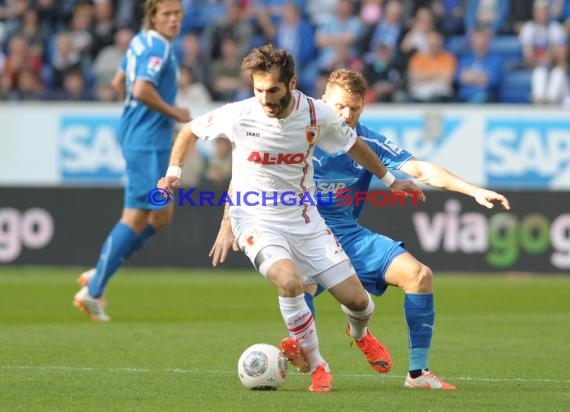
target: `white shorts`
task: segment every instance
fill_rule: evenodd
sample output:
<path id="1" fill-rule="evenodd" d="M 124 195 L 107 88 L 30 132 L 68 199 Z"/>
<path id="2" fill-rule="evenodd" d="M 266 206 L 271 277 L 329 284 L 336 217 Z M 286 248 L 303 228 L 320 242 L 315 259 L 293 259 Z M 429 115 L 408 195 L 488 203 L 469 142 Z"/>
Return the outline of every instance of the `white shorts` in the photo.
<path id="1" fill-rule="evenodd" d="M 292 260 L 296 265 L 301 275 L 304 285 L 320 284 L 327 289 L 334 286 L 353 275 L 355 272 L 340 244 L 326 225 L 318 213 L 314 213 L 309 224 L 293 225 L 287 225 L 287 222 L 276 222 L 272 223 L 262 222 L 258 219 L 246 218 L 232 219 L 232 227 L 236 238 L 241 249 L 248 257 L 256 269 L 265 276 L 268 268 L 277 261 L 286 258 Z"/>

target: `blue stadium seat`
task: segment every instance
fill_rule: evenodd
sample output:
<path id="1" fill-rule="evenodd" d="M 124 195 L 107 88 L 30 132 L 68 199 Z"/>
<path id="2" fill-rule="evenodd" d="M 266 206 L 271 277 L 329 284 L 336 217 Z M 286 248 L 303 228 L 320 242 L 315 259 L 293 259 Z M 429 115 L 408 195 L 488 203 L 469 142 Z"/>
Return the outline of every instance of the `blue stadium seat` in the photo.
<path id="1" fill-rule="evenodd" d="M 524 104 L 530 102 L 531 88 L 531 71 L 524 69 L 515 69 L 517 70 L 506 71 L 503 75 L 499 95 L 499 102 L 504 103 Z"/>
<path id="2" fill-rule="evenodd" d="M 506 59 L 512 60 L 517 59 L 522 59 L 522 48 L 518 36 L 497 36 L 490 42 L 489 52 L 492 54 L 499 55 Z"/>
<path id="3" fill-rule="evenodd" d="M 451 53 L 458 57 L 463 54 L 468 52 L 470 49 L 469 40 L 467 36 L 463 35 L 456 35 L 450 36 L 445 40 L 445 49 Z"/>

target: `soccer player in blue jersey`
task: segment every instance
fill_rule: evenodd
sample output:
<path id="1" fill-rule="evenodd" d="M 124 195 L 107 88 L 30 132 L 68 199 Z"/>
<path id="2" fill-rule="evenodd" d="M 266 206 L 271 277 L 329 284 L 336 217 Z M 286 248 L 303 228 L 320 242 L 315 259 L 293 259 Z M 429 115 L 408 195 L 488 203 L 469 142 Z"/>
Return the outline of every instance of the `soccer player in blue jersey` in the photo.
<path id="1" fill-rule="evenodd" d="M 399 242 L 360 226 L 357 220 L 364 203 L 357 204 L 353 198 L 350 206 L 324 205 L 318 207 L 320 213 L 345 250 L 366 290 L 377 296 L 381 296 L 389 285 L 397 286 L 404 291 L 404 313 L 408 328 L 409 354 L 409 371 L 404 383 L 406 387 L 428 389 L 456 389 L 452 385 L 437 377 L 429 370 L 428 359 L 435 317 L 432 278 L 432 272 L 429 267 L 415 259 Z M 330 75 L 323 100 L 337 111 L 344 121 L 357 130 L 357 135 L 363 139 L 389 169 L 396 169 L 428 185 L 461 193 L 473 197 L 476 202 L 491 209 L 496 201 L 506 209 L 510 208 L 508 200 L 502 195 L 471 184 L 433 163 L 416 159 L 412 154 L 400 148 L 384 136 L 364 126 L 358 120 L 364 108 L 364 97 L 368 86 L 359 71 L 341 70 L 335 71 Z M 366 170 L 356 166 L 351 159 L 343 155 L 330 155 L 316 148 L 314 155 L 315 181 L 318 188 L 328 188 L 334 181 L 335 187 L 349 188 L 352 195 L 360 191 L 368 192 L 372 176 Z M 308 294 L 307 299 L 311 302 L 313 297 Z"/>
<path id="2" fill-rule="evenodd" d="M 171 42 L 179 33 L 183 14 L 181 0 L 146 0 L 143 30 L 134 37 L 112 82 L 114 88 L 126 101 L 120 124 L 119 138 L 126 165 L 127 180 L 124 197 L 124 207 L 120 219 L 108 235 L 102 247 L 96 267 L 82 274 L 79 279 L 83 288 L 75 295 L 74 305 L 83 311 L 93 320 L 104 321 L 111 320 L 105 311 L 103 297 L 107 283 L 122 263 L 135 251 L 141 248 L 147 239 L 157 231 L 169 225 L 173 212 L 172 203 L 162 207 L 151 204 L 147 198 L 150 191 L 154 189 L 159 178 L 165 174 L 168 166 L 175 122 L 190 122 L 189 109 L 174 106 L 177 88 L 178 65 Z"/>
<path id="3" fill-rule="evenodd" d="M 326 201 L 317 208 L 349 257 L 365 289 L 376 296 L 381 296 L 389 285 L 397 286 L 404 291 L 404 314 L 408 326 L 409 358 L 408 374 L 404 383 L 406 387 L 415 388 L 453 390 L 455 386 L 434 375 L 429 369 L 428 360 L 435 317 L 431 269 L 417 260 L 398 242 L 359 225 L 358 218 L 363 206 L 363 201 L 357 205 L 353 198 L 349 204 L 343 197 L 341 206 L 325 197 Z M 359 118 L 364 108 L 364 98 L 367 88 L 366 81 L 358 71 L 339 69 L 330 74 L 323 100 L 337 111 L 346 123 L 357 130 L 357 135 L 365 141 L 387 167 L 399 170 L 429 185 L 466 194 L 485 207 L 492 208 L 497 201 L 506 209 L 510 209 L 509 201 L 502 195 L 473 185 L 435 164 L 414 158 L 412 154 L 400 148 L 386 138 L 359 123 Z M 343 154 L 331 155 L 316 148 L 313 160 L 315 183 L 318 190 L 328 192 L 330 187 L 351 189 L 342 196 L 369 190 L 372 175 L 355 164 L 351 158 Z M 214 265 L 224 261 L 229 248 L 237 249 L 231 230 L 223 225 L 211 253 Z M 313 308 L 313 295 L 320 293 L 313 287 L 305 294 L 308 305 Z"/>

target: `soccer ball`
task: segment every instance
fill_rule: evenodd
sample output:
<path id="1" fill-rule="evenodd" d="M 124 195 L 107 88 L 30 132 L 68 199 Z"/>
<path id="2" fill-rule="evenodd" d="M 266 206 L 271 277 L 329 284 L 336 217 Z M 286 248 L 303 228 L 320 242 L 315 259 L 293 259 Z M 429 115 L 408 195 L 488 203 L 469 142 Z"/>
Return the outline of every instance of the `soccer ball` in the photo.
<path id="1" fill-rule="evenodd" d="M 284 383 L 287 376 L 287 359 L 283 353 L 276 347 L 272 345 L 262 343 L 260 344 L 255 344 L 249 347 L 243 352 L 238 361 L 238 375 L 241 382 L 246 389 L 259 390 L 275 390 Z"/>

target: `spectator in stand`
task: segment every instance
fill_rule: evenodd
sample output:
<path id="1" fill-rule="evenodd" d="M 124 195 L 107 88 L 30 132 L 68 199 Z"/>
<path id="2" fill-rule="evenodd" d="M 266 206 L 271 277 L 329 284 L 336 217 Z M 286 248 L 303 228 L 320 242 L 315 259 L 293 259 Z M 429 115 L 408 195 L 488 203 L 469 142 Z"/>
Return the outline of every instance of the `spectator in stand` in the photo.
<path id="1" fill-rule="evenodd" d="M 184 66 L 192 69 L 196 80 L 202 83 L 207 83 L 207 74 L 209 70 L 209 66 L 210 57 L 205 55 L 203 52 L 201 40 L 197 33 L 187 33 L 182 40 L 182 44 L 181 53 L 177 56 L 181 66 Z"/>
<path id="2" fill-rule="evenodd" d="M 1 85 L 2 90 L 1 93 L 4 97 L 9 97 L 15 91 L 19 90 L 19 82 L 21 73 L 28 68 L 39 75 L 41 73 L 42 63 L 40 56 L 34 55 L 30 53 L 30 49 L 25 38 L 20 35 L 15 35 L 8 41 L 8 53 L 5 59 L 4 70 L 2 74 Z"/>
<path id="3" fill-rule="evenodd" d="M 310 23 L 302 16 L 301 11 L 298 6 L 293 3 L 286 3 L 283 7 L 283 12 L 281 22 L 277 25 L 274 43 L 276 47 L 288 50 L 293 56 L 297 64 L 298 82 L 298 88 L 306 93 L 311 94 L 313 89 L 316 76 L 315 71 L 316 65 L 313 64 L 317 53 L 314 41 L 314 30 Z"/>
<path id="4" fill-rule="evenodd" d="M 479 29 L 472 33 L 470 41 L 471 43 L 471 53 L 460 56 L 456 79 L 458 86 L 458 91 L 457 96 L 459 101 L 470 103 L 482 103 L 495 102 L 501 77 L 503 61 L 501 57 L 489 54 L 489 46 L 491 39 L 491 35 L 487 29 Z"/>
<path id="5" fill-rule="evenodd" d="M 550 17 L 550 6 L 548 0 L 535 0 L 533 6 L 533 20 L 527 22 L 522 26 L 519 36 L 523 50 L 524 61 L 532 70 L 532 101 L 536 103 L 547 103 L 559 99 L 552 91 L 561 87 L 561 73 L 565 72 L 566 62 L 561 60 L 565 54 L 560 48 L 566 48 L 566 35 L 562 25 Z"/>
<path id="6" fill-rule="evenodd" d="M 94 59 L 98 56 L 98 55 L 105 47 L 113 45 L 115 38 L 116 29 L 114 17 L 114 8 L 111 0 L 94 0 L 93 17 L 93 26 L 92 30 L 93 38 L 93 44 L 91 52 Z"/>
<path id="7" fill-rule="evenodd" d="M 508 22 L 511 0 L 467 0 L 464 19 L 465 30 L 468 34 L 478 29 L 486 29 L 493 33 L 508 32 Z"/>
<path id="8" fill-rule="evenodd" d="M 524 23 L 533 19 L 533 5 L 535 0 L 516 0 L 511 3 L 510 20 L 511 31 L 518 35 Z"/>
<path id="9" fill-rule="evenodd" d="M 253 37 L 253 27 L 247 19 L 247 14 L 241 8 L 238 0 L 228 0 L 227 9 L 225 15 L 215 21 L 204 30 L 204 39 L 206 43 L 206 48 L 211 59 L 215 60 L 221 57 L 223 40 L 228 37 L 234 38 L 238 47 L 238 55 L 240 59 L 247 54 L 251 49 Z"/>
<path id="10" fill-rule="evenodd" d="M 35 4 L 34 8 L 37 12 L 39 16 L 39 23 L 41 27 L 41 30 L 50 35 L 60 29 L 62 24 L 60 20 L 61 15 L 63 15 L 59 12 L 61 6 L 59 1 L 55 0 L 37 0 Z"/>
<path id="11" fill-rule="evenodd" d="M 69 30 L 71 34 L 73 49 L 80 55 L 82 60 L 85 65 L 90 65 L 92 60 L 93 36 L 90 32 L 92 20 L 92 5 L 85 3 L 79 3 L 73 8 L 73 12 L 69 26 Z"/>
<path id="12" fill-rule="evenodd" d="M 334 55 L 333 59 L 328 66 L 324 67 L 325 70 L 331 72 L 336 69 L 341 69 L 356 70 L 362 72 L 364 68 L 364 63 L 358 54 L 352 52 L 349 48 L 341 46 L 336 46 L 334 49 Z"/>
<path id="13" fill-rule="evenodd" d="M 427 33 L 435 28 L 434 19 L 433 15 L 429 8 L 423 7 L 416 10 L 415 15 L 412 21 L 411 26 L 402 39 L 400 43 L 400 51 L 404 59 L 405 65 L 414 53 L 418 51 L 425 52 L 427 49 Z"/>
<path id="14" fill-rule="evenodd" d="M 333 19 L 335 15 L 340 0 L 306 0 L 305 7 L 306 12 L 311 22 L 315 26 L 319 26 Z"/>
<path id="15" fill-rule="evenodd" d="M 330 20 L 317 26 L 315 39 L 315 43 L 318 49 L 318 65 L 320 69 L 329 69 L 335 63 L 337 47 L 347 48 L 351 57 L 355 56 L 359 50 L 360 41 L 364 32 L 364 25 L 354 13 L 354 6 L 352 0 L 339 0 L 334 17 Z"/>
<path id="16" fill-rule="evenodd" d="M 116 4 L 116 8 L 115 21 L 117 27 L 122 26 L 129 26 L 134 32 L 138 32 L 140 28 L 140 22 L 143 18 L 143 7 L 140 7 L 141 1 L 137 0 L 117 0 Z"/>
<path id="17" fill-rule="evenodd" d="M 119 65 L 128 48 L 130 42 L 134 35 L 133 31 L 128 27 L 126 26 L 118 29 L 114 36 L 114 44 L 107 46 L 98 54 L 93 63 L 92 70 L 95 77 L 95 83 L 97 87 L 107 84 L 110 84 Z"/>
<path id="18" fill-rule="evenodd" d="M 23 15 L 22 24 L 19 30 L 14 33 L 25 38 L 32 54 L 41 57 L 44 49 L 44 43 L 47 38 L 47 33 L 40 24 L 38 12 L 34 9 L 27 9 Z"/>
<path id="19" fill-rule="evenodd" d="M 376 25 L 379 22 L 383 12 L 382 9 L 382 0 L 363 0 L 360 8 L 359 17 L 362 22 L 369 28 Z"/>
<path id="20" fill-rule="evenodd" d="M 441 32 L 447 36 L 450 35 L 464 34 L 464 0 L 432 0 L 430 3 L 430 8 L 435 17 L 435 24 Z"/>
<path id="21" fill-rule="evenodd" d="M 52 95 L 53 100 L 74 101 L 93 101 L 94 97 L 88 88 L 87 88 L 83 74 L 80 70 L 71 70 L 64 73 L 63 88 L 61 91 L 57 91 Z"/>
<path id="22" fill-rule="evenodd" d="M 81 57 L 78 51 L 74 49 L 72 35 L 70 32 L 61 32 L 56 36 L 55 43 L 55 51 L 52 58 L 51 65 L 52 71 L 51 88 L 55 90 L 61 90 L 63 87 L 64 74 L 68 71 L 73 70 L 82 70 L 82 66 Z"/>
<path id="23" fill-rule="evenodd" d="M 443 49 L 443 36 L 438 32 L 434 30 L 427 33 L 427 42 L 428 46 L 426 52 L 418 52 L 411 58 L 408 67 L 408 89 L 411 99 L 415 102 L 430 102 L 434 103 L 439 102 L 450 102 L 453 98 L 453 82 L 457 64 L 455 56 Z"/>
<path id="24" fill-rule="evenodd" d="M 10 36 L 21 28 L 24 13 L 29 7 L 28 0 L 8 0 L 0 3 L 0 20 L 5 22 L 5 28 L 8 38 Z"/>
<path id="25" fill-rule="evenodd" d="M 115 102 L 119 100 L 117 95 L 111 84 L 102 84 L 96 88 L 96 100 L 102 102 Z"/>
<path id="26" fill-rule="evenodd" d="M 182 107 L 188 108 L 198 106 L 203 106 L 212 103 L 212 98 L 208 90 L 203 83 L 197 81 L 191 68 L 183 66 L 181 66 L 179 70 L 179 79 L 178 90 L 176 100 L 176 105 Z"/>
<path id="27" fill-rule="evenodd" d="M 239 47 L 236 39 L 232 37 L 227 37 L 222 40 L 221 47 L 221 57 L 211 62 L 209 73 L 209 88 L 212 92 L 215 100 L 230 102 L 236 100 L 236 95 L 242 83 L 241 74 L 241 58 L 239 54 Z"/>
<path id="28" fill-rule="evenodd" d="M 567 105 L 570 97 L 570 90 L 568 80 L 569 75 L 568 70 L 568 47 L 564 44 L 553 44 L 551 52 L 551 62 L 549 67 L 543 65 L 539 66 L 533 71 L 531 89 L 534 103 L 561 104 Z"/>
<path id="29" fill-rule="evenodd" d="M 24 68 L 21 72 L 18 79 L 18 87 L 12 91 L 8 97 L 9 100 L 27 101 L 36 100 L 41 100 L 45 97 L 43 84 L 39 75 L 34 71 L 28 68 Z"/>
<path id="30" fill-rule="evenodd" d="M 385 102 L 404 101 L 406 97 L 403 89 L 404 83 L 404 76 L 402 67 L 395 55 L 393 48 L 386 44 L 380 43 L 374 52 L 367 55 L 365 67 L 363 73 L 368 83 L 369 87 L 365 99 L 365 103 Z"/>
<path id="31" fill-rule="evenodd" d="M 231 179 L 232 165 L 232 144 L 226 139 L 214 139 L 214 152 L 208 159 L 206 168 L 204 173 L 204 177 L 209 186 L 214 186 L 218 188 L 227 188 Z"/>
<path id="32" fill-rule="evenodd" d="M 365 41 L 365 44 L 368 44 L 367 50 L 375 50 L 379 44 L 383 44 L 387 45 L 396 51 L 401 40 L 405 26 L 403 15 L 403 6 L 398 0 L 389 0 L 385 5 L 383 17 L 373 29 L 371 36 L 369 41 Z"/>

